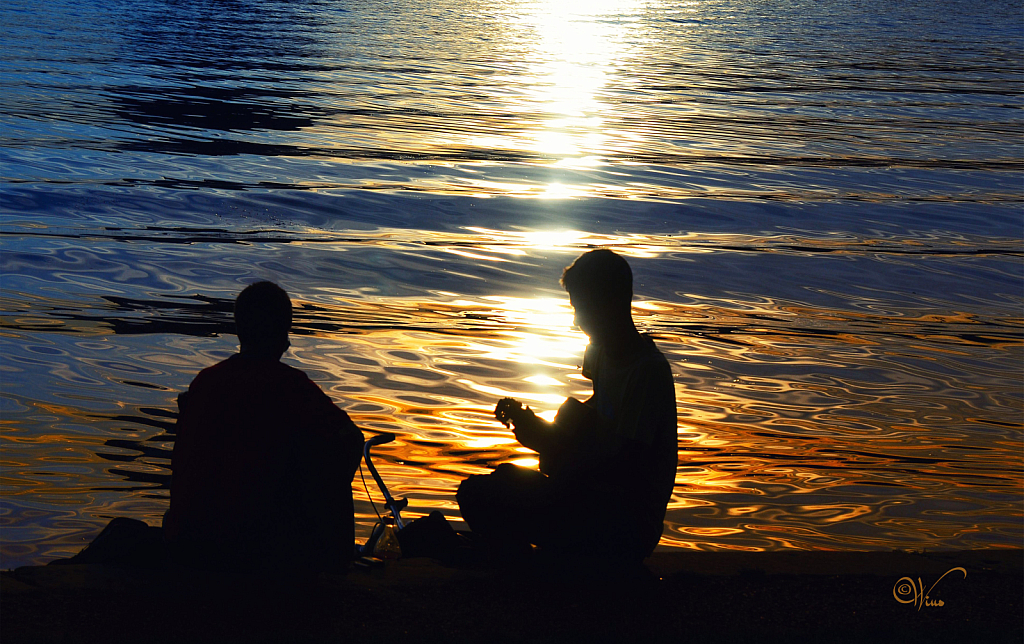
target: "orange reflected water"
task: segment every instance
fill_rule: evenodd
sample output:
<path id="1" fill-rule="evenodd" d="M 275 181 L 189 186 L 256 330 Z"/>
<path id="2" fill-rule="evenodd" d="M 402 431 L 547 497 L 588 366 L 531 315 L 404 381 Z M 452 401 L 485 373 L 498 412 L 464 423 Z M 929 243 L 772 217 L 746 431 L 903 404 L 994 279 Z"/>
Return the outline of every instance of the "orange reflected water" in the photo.
<path id="1" fill-rule="evenodd" d="M 7 83 L 12 144 L 5 169 L 0 306 L 0 493 L 3 566 L 73 555 L 114 515 L 159 522 L 167 503 L 176 396 L 199 371 L 232 353 L 231 300 L 248 282 L 270 278 L 284 285 L 297 303 L 291 363 L 308 371 L 366 431 L 394 431 L 400 439 L 379 449 L 378 467 L 395 495 L 408 497 L 410 517 L 438 508 L 458 524 L 454 490 L 464 477 L 507 462 L 536 467 L 536 458 L 490 415 L 497 398 L 514 395 L 549 418 L 564 398 L 590 393 L 578 370 L 585 344 L 557 281 L 562 268 L 584 250 L 606 246 L 629 257 L 636 276 L 634 316 L 672 362 L 678 403 L 680 464 L 661 546 L 698 549 L 1018 547 L 1022 536 L 1024 341 L 1019 230 L 1019 121 L 1007 106 L 1019 94 L 1014 25 L 997 6 L 985 22 L 919 19 L 902 37 L 870 28 L 879 19 L 823 3 L 781 4 L 765 15 L 760 3 L 502 0 L 465 7 L 415 1 L 381 12 L 375 4 L 242 3 L 208 16 L 158 10 L 116 20 L 68 20 L 52 7 L 11 27 L 12 57 L 25 62 L 23 73 Z M 40 21 L 78 35 L 39 47 Z M 367 535 L 375 515 L 359 490 L 359 535 Z M 229 72 L 224 69 L 224 33 L 238 35 Z M 836 47 L 820 47 L 820 25 L 837 26 Z M 900 24 L 917 9 L 898 6 L 889 21 Z M 953 62 L 938 76 L 935 60 Z"/>
<path id="2" fill-rule="evenodd" d="M 633 303 L 636 323 L 653 335 L 673 366 L 679 415 L 680 464 L 661 546 L 704 549 L 952 547 L 1013 545 L 1020 523 L 1020 374 L 1012 370 L 1012 358 L 1021 356 L 1021 320 L 954 311 L 913 316 L 876 307 L 829 307 L 763 298 L 712 299 L 679 292 L 678 301 L 640 297 Z M 498 398 L 513 395 L 550 419 L 565 396 L 588 397 L 591 386 L 578 372 L 587 338 L 573 328 L 568 299 L 551 289 L 539 297 L 434 292 L 428 297 L 387 296 L 320 286 L 295 296 L 294 340 L 286 361 L 307 371 L 368 432 L 393 431 L 400 439 L 378 449 L 376 462 L 393 495 L 408 498 L 411 518 L 438 508 L 459 526 L 455 490 L 462 479 L 508 461 L 533 468 L 537 461 L 491 413 Z M 229 299 L 190 311 L 116 307 L 77 319 L 53 312 L 68 305 L 24 293 L 9 293 L 4 335 L 25 348 L 5 362 L 4 370 L 36 382 L 52 379 L 45 391 L 11 385 L 5 393 L 4 516 L 6 559 L 24 561 L 71 554 L 112 515 L 139 516 L 155 524 L 166 507 L 175 397 L 197 371 L 230 353 L 234 337 L 199 332 L 134 335 L 110 321 L 133 315 L 149 323 L 212 323 L 225 318 Z M 504 232 L 473 228 L 472 243 L 447 238 L 435 251 L 476 262 L 528 262 L 552 255 L 557 265 L 587 246 L 610 245 L 639 261 L 681 252 L 693 258 L 726 250 L 705 240 L 638 239 L 573 232 Z M 376 520 L 357 476 L 357 521 L 364 536 Z M 368 242 L 398 252 L 413 252 L 383 233 Z M 774 253 L 771 240 L 745 241 L 747 247 Z M 327 256 L 340 250 L 328 242 L 312 244 Z M 309 239 L 284 245 L 309 249 Z"/>

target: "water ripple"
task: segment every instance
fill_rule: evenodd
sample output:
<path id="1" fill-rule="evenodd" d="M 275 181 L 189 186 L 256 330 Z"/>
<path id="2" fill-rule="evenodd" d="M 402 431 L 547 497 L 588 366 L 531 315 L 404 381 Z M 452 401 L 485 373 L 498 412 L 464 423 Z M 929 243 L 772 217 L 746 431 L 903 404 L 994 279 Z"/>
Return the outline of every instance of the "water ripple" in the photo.
<path id="1" fill-rule="evenodd" d="M 1007 2 L 882 3 L 593 0 L 585 5 L 525 0 L 315 2 L 8 2 L 0 6 L 6 36 L 0 56 L 0 213 L 0 369 L 3 458 L 0 510 L 3 566 L 38 563 L 77 552 L 113 515 L 159 522 L 167 504 L 177 396 L 199 370 L 233 353 L 232 300 L 246 283 L 272 278 L 290 291 L 297 307 L 290 363 L 307 371 L 368 432 L 391 431 L 400 438 L 380 449 L 379 468 L 395 495 L 409 497 L 411 516 L 437 509 L 459 522 L 454 492 L 462 478 L 502 463 L 536 461 L 490 413 L 497 397 L 515 395 L 549 418 L 564 397 L 590 395 L 578 369 L 584 345 L 557 277 L 577 253 L 602 246 L 629 256 L 635 277 L 634 316 L 672 363 L 678 404 L 680 463 L 662 546 L 698 549 L 1019 547 L 1021 535 L 1024 325 L 1021 312 L 1021 47 L 1019 7 Z M 376 517 L 361 491 L 357 494 L 357 528 L 364 537 Z"/>

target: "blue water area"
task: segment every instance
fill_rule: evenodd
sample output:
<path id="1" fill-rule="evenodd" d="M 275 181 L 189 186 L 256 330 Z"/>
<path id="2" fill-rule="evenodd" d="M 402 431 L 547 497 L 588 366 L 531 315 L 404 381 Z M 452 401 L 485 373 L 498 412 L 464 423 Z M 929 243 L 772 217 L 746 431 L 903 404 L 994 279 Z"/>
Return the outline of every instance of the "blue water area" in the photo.
<path id="1" fill-rule="evenodd" d="M 660 548 L 755 550 L 1008 547 L 1024 538 L 1024 315 L 1023 12 L 1018 2 L 655 0 L 431 0 L 356 3 L 130 0 L 33 3 L 11 0 L 0 6 L 0 156 L 0 409 L 3 479 L 0 503 L 0 566 L 41 563 L 76 552 L 114 515 L 159 522 L 168 502 L 177 397 L 198 371 L 235 351 L 230 303 L 245 284 L 270 278 L 289 290 L 296 307 L 290 364 L 305 369 L 366 432 L 393 431 L 400 439 L 379 449 L 379 469 L 395 495 L 408 497 L 411 517 L 437 509 L 462 528 L 454 491 L 462 479 L 508 461 L 535 468 L 536 461 L 490 413 L 500 396 L 515 395 L 549 418 L 563 398 L 590 394 L 578 371 L 585 342 L 558 281 L 562 269 L 584 250 L 607 246 L 628 257 L 635 274 L 634 318 L 670 359 L 676 384 L 681 462 Z M 376 519 L 357 478 L 358 536 L 365 537 Z"/>

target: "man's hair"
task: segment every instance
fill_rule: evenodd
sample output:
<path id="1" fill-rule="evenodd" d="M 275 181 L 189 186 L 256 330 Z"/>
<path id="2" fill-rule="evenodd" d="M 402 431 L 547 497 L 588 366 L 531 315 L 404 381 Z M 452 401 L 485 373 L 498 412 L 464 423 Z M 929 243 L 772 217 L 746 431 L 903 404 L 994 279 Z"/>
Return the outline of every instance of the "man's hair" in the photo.
<path id="1" fill-rule="evenodd" d="M 608 249 L 597 249 L 585 253 L 577 258 L 570 266 L 565 269 L 561 278 L 561 284 L 570 295 L 580 295 L 589 299 L 614 305 L 624 305 L 628 307 L 632 299 L 632 271 L 625 259 Z"/>
<path id="2" fill-rule="evenodd" d="M 261 281 L 246 287 L 237 297 L 234 307 L 234 316 L 237 335 L 241 344 L 253 346 L 270 346 L 287 337 L 291 326 L 292 316 L 291 302 L 287 293 L 273 282 Z"/>

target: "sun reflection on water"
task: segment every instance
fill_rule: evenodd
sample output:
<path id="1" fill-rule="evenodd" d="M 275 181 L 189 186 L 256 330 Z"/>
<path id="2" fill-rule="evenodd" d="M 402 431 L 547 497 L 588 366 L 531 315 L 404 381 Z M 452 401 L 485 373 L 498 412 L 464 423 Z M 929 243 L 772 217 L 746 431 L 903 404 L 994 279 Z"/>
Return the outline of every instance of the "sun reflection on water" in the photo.
<path id="1" fill-rule="evenodd" d="M 685 548 L 759 549 L 824 547 L 875 548 L 899 544 L 999 544 L 1015 539 L 1020 468 L 1007 454 L 1019 448 L 1019 362 L 1021 321 L 1018 316 L 883 307 L 878 299 L 830 297 L 834 305 L 749 294 L 688 294 L 661 275 L 664 297 L 640 296 L 633 303 L 634 319 L 659 342 L 675 373 L 680 463 L 662 545 Z M 384 256 L 408 275 L 441 259 L 458 270 L 483 272 L 502 258 L 501 288 L 481 279 L 462 289 L 448 281 L 428 289 L 418 282 L 399 294 L 382 292 L 379 284 L 343 288 L 324 283 L 321 273 L 293 290 L 296 315 L 287 362 L 306 371 L 367 433 L 394 432 L 400 439 L 379 448 L 377 461 L 393 495 L 410 498 L 410 518 L 438 509 L 459 521 L 455 490 L 463 479 L 508 462 L 536 468 L 536 459 L 492 413 L 501 396 L 517 397 L 549 421 L 565 397 L 588 398 L 591 384 L 578 371 L 587 339 L 574 327 L 570 302 L 557 286 L 557 271 L 585 248 L 608 247 L 634 258 L 658 257 L 658 271 L 679 268 L 670 260 L 730 251 L 803 254 L 818 246 L 840 260 L 879 253 L 877 240 L 719 235 L 600 234 L 554 226 L 548 230 L 471 228 L 445 232 L 384 229 L 347 234 L 311 231 L 260 249 L 283 264 L 295 249 L 332 272 L 339 254 L 355 267 L 377 272 Z M 235 339 L 226 330 L 234 284 L 218 298 L 190 295 L 95 298 L 84 305 L 48 295 L 5 291 L 5 371 L 45 379 L 46 387 L 5 391 L 5 502 L 15 509 L 1 520 L 33 527 L 23 539 L 43 543 L 34 531 L 51 531 L 50 553 L 86 533 L 119 513 L 157 523 L 166 504 L 175 395 L 203 368 L 235 351 Z M 376 517 L 359 489 L 356 505 L 360 534 L 368 532 Z M 40 498 L 55 514 L 33 519 Z M 60 511 L 76 516 L 66 532 Z M 235 246 L 220 244 L 217 251 L 231 256 Z"/>
<path id="2" fill-rule="evenodd" d="M 549 420 L 564 397 L 586 398 L 591 384 L 578 372 L 586 339 L 574 328 L 557 272 L 584 248 L 610 248 L 632 259 L 644 281 L 632 311 L 672 363 L 678 401 L 680 462 L 662 545 L 701 549 L 1018 547 L 1021 541 L 1023 324 L 1020 291 L 1018 119 L 996 104 L 1018 89 L 1009 29 L 998 10 L 970 46 L 956 49 L 959 72 L 931 73 L 956 40 L 937 23 L 899 43 L 855 17 L 837 31 L 849 47 L 817 47 L 821 24 L 834 24 L 834 3 L 774 3 L 775 38 L 765 38 L 763 3 L 626 0 L 504 0 L 456 12 L 426 0 L 379 14 L 375 3 L 302 3 L 313 22 L 252 18 L 253 43 L 238 42 L 239 77 L 224 77 L 222 42 L 155 38 L 123 52 L 136 63 L 102 70 L 107 54 L 68 38 L 78 74 L 50 74 L 53 50 L 37 48 L 37 29 L 14 33 L 14 54 L 29 71 L 12 82 L 13 163 L 7 164 L 0 328 L 3 557 L 30 564 L 75 552 L 114 515 L 157 522 L 166 508 L 177 396 L 201 369 L 232 354 L 231 300 L 249 280 L 278 279 L 296 299 L 295 338 L 285 362 L 304 370 L 369 434 L 389 430 L 400 438 L 380 448 L 378 463 L 395 496 L 409 496 L 411 517 L 437 509 L 458 521 L 454 491 L 463 478 L 511 462 L 535 468 L 536 460 L 492 414 L 497 397 L 515 395 Z M 142 43 L 130 20 L 111 23 L 115 42 Z M 375 519 L 360 490 L 357 495 L 361 537 Z M 167 29 L 192 34 L 194 25 L 167 13 Z M 192 70 L 184 86 L 170 68 Z"/>
<path id="3" fill-rule="evenodd" d="M 518 82 L 526 88 L 514 110 L 523 116 L 524 127 L 513 137 L 481 137 L 475 144 L 518 150 L 548 158 L 563 168 L 592 168 L 601 165 L 603 156 L 609 152 L 610 140 L 617 134 L 606 118 L 613 106 L 606 92 L 620 65 L 636 53 L 630 35 L 636 12 L 643 3 L 627 0 L 600 0 L 596 2 L 578 3 L 551 0 L 523 4 L 507 17 L 509 33 L 519 34 L 531 49 L 525 60 L 526 70 Z M 512 187 L 511 193 L 553 199 L 563 199 L 592 194 L 593 187 L 550 182 L 537 188 Z"/>

